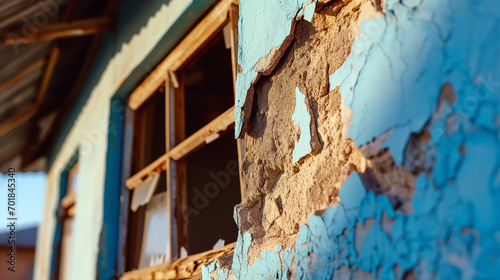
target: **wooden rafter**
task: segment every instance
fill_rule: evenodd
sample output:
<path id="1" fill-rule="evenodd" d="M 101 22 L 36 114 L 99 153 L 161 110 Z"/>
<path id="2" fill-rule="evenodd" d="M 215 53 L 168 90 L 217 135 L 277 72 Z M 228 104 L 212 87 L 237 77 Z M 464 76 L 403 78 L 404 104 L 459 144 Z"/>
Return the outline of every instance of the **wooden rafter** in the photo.
<path id="1" fill-rule="evenodd" d="M 23 124 L 32 118 L 37 112 L 36 107 L 31 105 L 32 106 L 27 106 L 25 109 L 9 118 L 3 121 L 0 125 L 0 137 L 4 135 L 10 131 Z"/>
<path id="2" fill-rule="evenodd" d="M 53 73 L 60 54 L 60 49 L 58 45 L 54 44 L 52 47 L 47 64 L 45 68 L 45 70 L 40 86 L 38 90 L 37 99 L 37 106 L 41 106 L 47 90 Z"/>
<path id="3" fill-rule="evenodd" d="M 60 55 L 60 48 L 55 41 L 52 46 L 48 61 L 45 70 L 38 92 L 37 97 L 37 104 L 40 108 L 42 106 L 44 98 L 54 71 L 55 67 Z M 61 23 L 64 23 L 68 21 L 74 8 L 76 2 L 75 0 L 71 0 L 68 4 L 61 19 Z"/>
<path id="4" fill-rule="evenodd" d="M 47 0 L 43 1 L 37 1 L 37 3 L 23 10 L 18 13 L 16 13 L 12 16 L 1 22 L 0 23 L 0 29 L 2 29 L 17 21 L 26 17 L 41 9 L 42 9 L 47 5 L 56 2 L 53 0 Z M 9 4 L 9 3 L 3 5 L 7 7 L 1 7 L 5 9 L 10 8 L 7 6 L 14 6 L 12 4 L 18 4 L 20 3 L 15 3 L 18 1 L 10 1 L 8 2 L 13 3 L 10 5 Z"/>
<path id="5" fill-rule="evenodd" d="M 63 102 L 63 104 L 57 112 L 58 117 L 57 117 L 55 122 L 51 126 L 49 136 L 44 139 L 37 145 L 31 148 L 28 152 L 24 154 L 21 166 L 23 168 L 27 166 L 40 157 L 49 149 L 57 136 L 55 132 L 59 130 L 62 125 L 64 118 L 68 113 L 71 107 L 70 105 L 74 102 L 77 97 L 77 95 L 82 87 L 86 77 L 92 65 L 94 59 L 99 49 L 102 38 L 102 34 L 96 34 L 92 39 L 83 63 L 78 74 L 76 81 L 70 91 L 66 96 Z M 102 17 L 114 18 L 116 10 L 121 0 L 109 0 Z M 69 5 L 67 10 L 71 10 Z M 64 15 L 62 19 L 66 19 Z M 75 0 L 71 2 L 76 2 Z"/>
<path id="6" fill-rule="evenodd" d="M 43 58 L 36 61 L 25 68 L 13 77 L 7 81 L 0 85 L 0 95 L 4 92 L 10 88 L 14 86 L 32 74 L 36 72 L 41 70 L 44 67 L 45 59 Z"/>
<path id="7" fill-rule="evenodd" d="M 31 36 L 26 36 L 21 29 L 6 31 L 3 34 L 5 45 L 11 45 L 35 42 L 37 41 L 52 40 L 63 38 L 82 36 L 96 34 L 100 34 L 108 32 L 112 30 L 114 26 L 113 19 L 106 17 L 98 18 L 80 20 L 71 22 L 55 23 L 38 28 L 37 32 Z"/>

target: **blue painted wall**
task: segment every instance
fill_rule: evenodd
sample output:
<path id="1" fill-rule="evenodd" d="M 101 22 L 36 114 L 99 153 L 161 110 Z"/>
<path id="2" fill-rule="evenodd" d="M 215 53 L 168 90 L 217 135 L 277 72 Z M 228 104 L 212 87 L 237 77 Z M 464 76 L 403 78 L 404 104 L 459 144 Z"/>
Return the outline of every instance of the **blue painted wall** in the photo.
<path id="1" fill-rule="evenodd" d="M 361 35 L 353 45 L 348 59 L 330 78 L 330 90 L 339 86 L 343 101 L 354 112 L 348 134 L 360 147 L 387 132 L 391 135 L 381 148 L 388 148 L 398 166 L 409 160 L 411 153 L 405 153 L 412 133 L 426 132 L 429 136 L 422 148 L 428 170 L 417 175 L 412 203 L 413 211 L 408 213 L 397 212 L 386 196 L 375 194 L 367 189 L 357 172 L 353 172 L 340 191 L 339 196 L 342 202 L 328 208 L 321 214 L 310 216 L 307 224 L 301 225 L 294 248 L 277 247 L 274 251 L 265 252 L 250 266 L 248 252 L 253 238 L 249 233 L 239 235 L 231 269 L 219 269 L 215 263 L 203 268 L 204 280 L 218 274 L 218 279 L 226 279 L 230 273 L 241 279 L 290 279 L 292 274 L 298 279 L 400 279 L 412 275 L 420 279 L 500 279 L 500 55 L 500 10 L 496 0 L 386 0 L 382 16 L 364 21 L 361 25 Z M 251 1 L 242 0 L 242 14 L 258 11 Z M 254 17 L 247 17 L 243 23 L 253 29 L 263 27 Z M 439 100 L 444 85 L 453 91 L 452 98 Z M 240 45 L 240 55 L 244 55 L 250 44 Z M 289 7 L 296 5 L 295 1 L 284 1 L 279 4 Z M 240 26 L 240 36 L 245 36 L 245 29 Z M 256 42 L 265 45 L 267 41 Z"/>

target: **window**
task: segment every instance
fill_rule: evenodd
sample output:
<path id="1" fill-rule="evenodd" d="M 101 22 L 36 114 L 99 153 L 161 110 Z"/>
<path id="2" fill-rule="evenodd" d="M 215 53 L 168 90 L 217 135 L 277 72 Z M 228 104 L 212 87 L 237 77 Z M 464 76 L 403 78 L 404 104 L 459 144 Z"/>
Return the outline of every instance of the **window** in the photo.
<path id="1" fill-rule="evenodd" d="M 78 162 L 69 171 L 67 175 L 66 187 L 60 191 L 66 193 L 60 203 L 60 214 L 59 219 L 62 226 L 62 232 L 59 252 L 58 253 L 58 265 L 56 279 L 70 279 L 69 272 L 71 257 L 71 253 L 73 249 L 74 224 L 74 220 L 76 197 L 78 186 Z"/>
<path id="2" fill-rule="evenodd" d="M 129 106 L 134 112 L 132 164 L 132 175 L 125 183 L 131 191 L 129 222 L 127 230 L 126 271 L 144 268 L 211 250 L 222 246 L 222 239 L 226 244 L 236 241 L 237 229 L 232 216 L 234 206 L 241 201 L 239 171 L 238 167 L 242 157 L 240 140 L 234 140 L 230 131 L 234 126 L 234 81 L 236 74 L 237 5 L 228 0 L 219 3 L 179 44 L 130 96 Z M 131 275 L 126 273 L 124 279 Z"/>

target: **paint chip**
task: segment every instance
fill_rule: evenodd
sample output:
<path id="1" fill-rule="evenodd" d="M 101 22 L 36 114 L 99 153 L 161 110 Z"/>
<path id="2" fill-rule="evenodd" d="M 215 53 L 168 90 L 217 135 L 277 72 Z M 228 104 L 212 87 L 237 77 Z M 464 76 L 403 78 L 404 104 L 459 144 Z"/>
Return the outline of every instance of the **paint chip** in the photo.
<path id="1" fill-rule="evenodd" d="M 312 152 L 311 141 L 311 131 L 310 129 L 311 117 L 307 109 L 305 101 L 305 96 L 297 86 L 296 91 L 296 105 L 295 110 L 292 116 L 292 121 L 299 125 L 300 129 L 300 135 L 298 143 L 295 146 L 293 152 L 293 161 L 297 162 L 304 156 Z"/>

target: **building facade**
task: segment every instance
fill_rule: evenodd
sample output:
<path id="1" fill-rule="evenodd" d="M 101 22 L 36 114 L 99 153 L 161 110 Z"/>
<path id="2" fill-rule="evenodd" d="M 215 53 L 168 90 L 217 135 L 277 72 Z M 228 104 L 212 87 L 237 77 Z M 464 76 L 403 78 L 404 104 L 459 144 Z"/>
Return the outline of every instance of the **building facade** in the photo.
<path id="1" fill-rule="evenodd" d="M 118 11 L 115 31 L 105 35 L 93 66 L 49 156 L 44 221 L 38 233 L 34 279 L 499 279 L 500 273 L 500 62 L 496 53 L 500 48 L 500 13 L 496 1 L 442 0 L 304 0 L 294 1 L 234 0 L 150 1 L 146 4 L 123 0 Z"/>

